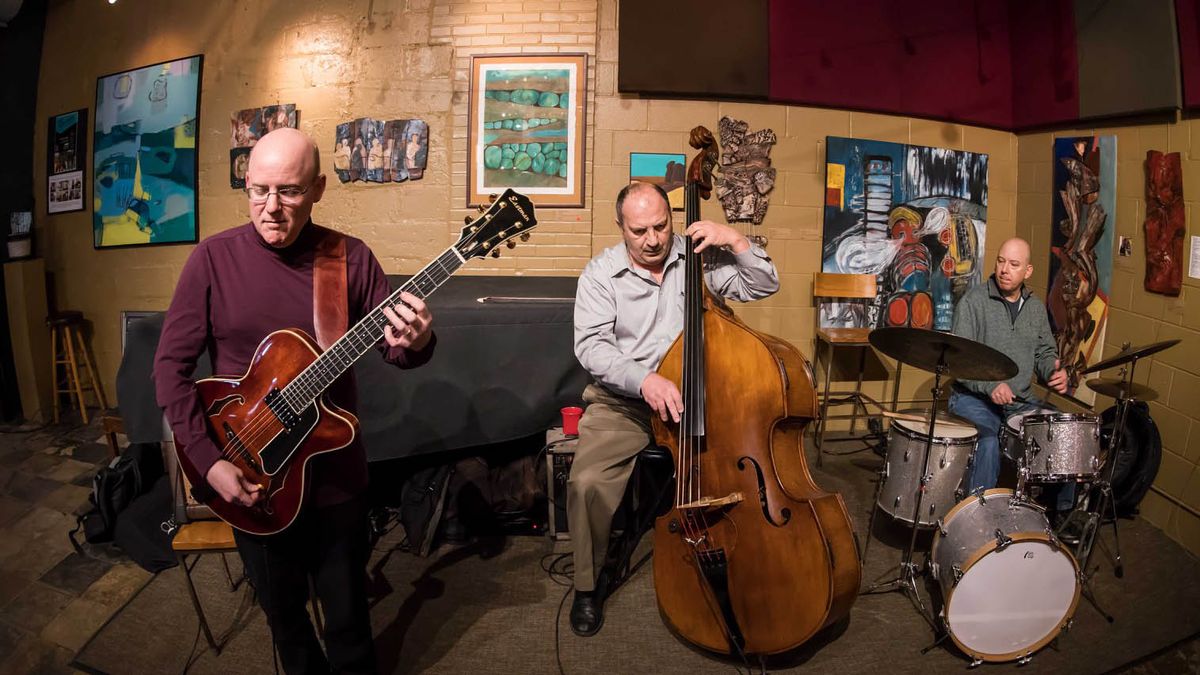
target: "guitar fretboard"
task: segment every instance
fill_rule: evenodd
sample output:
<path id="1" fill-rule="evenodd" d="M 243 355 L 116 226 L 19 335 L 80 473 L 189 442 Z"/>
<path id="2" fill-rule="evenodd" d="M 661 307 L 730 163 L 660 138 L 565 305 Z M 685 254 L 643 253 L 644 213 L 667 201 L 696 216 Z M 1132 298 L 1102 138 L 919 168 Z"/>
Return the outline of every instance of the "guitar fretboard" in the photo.
<path id="1" fill-rule="evenodd" d="M 383 307 L 393 307 L 400 302 L 400 294 L 404 291 L 424 300 L 449 279 L 465 262 L 452 246 L 406 282 L 350 329 L 282 390 L 282 396 L 292 410 L 298 412 L 307 408 L 339 377 L 379 342 L 389 321 L 383 311 Z"/>

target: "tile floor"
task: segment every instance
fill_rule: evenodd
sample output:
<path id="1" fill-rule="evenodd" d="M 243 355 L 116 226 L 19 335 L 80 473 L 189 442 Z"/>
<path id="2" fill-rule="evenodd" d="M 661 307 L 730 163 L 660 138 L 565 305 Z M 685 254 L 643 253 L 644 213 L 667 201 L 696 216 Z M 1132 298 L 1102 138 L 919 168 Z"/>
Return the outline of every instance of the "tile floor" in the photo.
<path id="1" fill-rule="evenodd" d="M 88 509 L 91 480 L 97 468 L 110 461 L 110 452 L 96 419 L 83 426 L 76 417 L 61 424 L 23 432 L 0 429 L 0 673 L 75 673 L 70 661 L 87 642 L 152 576 L 132 562 L 113 545 L 83 545 L 83 555 L 74 550 L 66 534 L 75 526 L 76 515 Z M 1130 668 L 1128 672 L 1149 675 L 1200 672 L 1200 639 L 1192 638 Z M 195 621 L 191 615 L 180 620 Z"/>

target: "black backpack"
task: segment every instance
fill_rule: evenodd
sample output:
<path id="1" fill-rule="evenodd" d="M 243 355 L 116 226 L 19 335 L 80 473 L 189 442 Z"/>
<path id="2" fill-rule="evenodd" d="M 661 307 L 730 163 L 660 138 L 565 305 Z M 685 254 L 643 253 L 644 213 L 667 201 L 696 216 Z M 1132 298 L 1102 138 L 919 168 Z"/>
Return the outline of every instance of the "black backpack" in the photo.
<path id="1" fill-rule="evenodd" d="M 157 444 L 132 444 L 107 466 L 100 468 L 93 478 L 93 489 L 89 499 L 93 508 L 78 517 L 76 527 L 68 534 L 76 550 L 81 550 L 74 536 L 82 527 L 87 543 L 100 543 L 112 540 L 119 514 L 137 497 L 147 491 L 163 473 L 161 456 Z"/>

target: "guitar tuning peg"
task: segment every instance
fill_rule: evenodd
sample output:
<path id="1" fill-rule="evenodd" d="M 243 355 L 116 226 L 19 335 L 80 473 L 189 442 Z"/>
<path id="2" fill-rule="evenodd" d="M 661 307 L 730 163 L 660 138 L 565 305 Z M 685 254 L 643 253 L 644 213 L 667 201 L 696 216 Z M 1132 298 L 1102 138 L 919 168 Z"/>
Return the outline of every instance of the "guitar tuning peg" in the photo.
<path id="1" fill-rule="evenodd" d="M 500 256 L 501 251 L 498 249 L 493 249 L 492 253 L 491 251 L 491 256 L 494 258 L 499 258 Z"/>
<path id="2" fill-rule="evenodd" d="M 516 242 L 512 240 L 509 240 L 505 242 L 506 247 L 510 249 L 514 249 L 516 246 Z"/>
<path id="3" fill-rule="evenodd" d="M 489 202 L 495 202 L 499 195 L 495 194 L 490 194 L 488 197 Z"/>
<path id="4" fill-rule="evenodd" d="M 471 224 L 474 219 L 470 216 L 465 216 L 464 219 L 464 224 Z"/>
<path id="5" fill-rule="evenodd" d="M 480 213 L 487 211 L 487 206 L 480 204 L 477 208 Z"/>
<path id="6" fill-rule="evenodd" d="M 528 233 L 524 233 L 520 235 L 521 242 L 525 242 L 529 241 L 531 235 Z"/>

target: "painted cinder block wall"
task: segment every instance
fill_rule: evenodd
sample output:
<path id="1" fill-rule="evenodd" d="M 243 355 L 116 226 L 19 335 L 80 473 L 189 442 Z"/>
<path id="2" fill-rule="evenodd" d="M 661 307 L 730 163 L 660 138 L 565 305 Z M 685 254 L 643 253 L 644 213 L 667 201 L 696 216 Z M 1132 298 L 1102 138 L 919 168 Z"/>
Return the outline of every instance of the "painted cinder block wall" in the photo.
<path id="1" fill-rule="evenodd" d="M 540 226 L 530 241 L 496 259 L 473 261 L 466 274 L 575 275 L 593 254 L 619 240 L 612 214 L 616 192 L 628 181 L 629 152 L 688 152 L 687 132 L 698 123 L 714 129 L 722 114 L 746 120 L 753 129 L 772 127 L 780 139 L 770 155 L 779 175 L 765 222 L 759 227 L 783 278 L 778 295 L 738 310 L 752 326 L 787 339 L 811 356 L 814 330 L 812 279 L 820 265 L 825 135 L 840 135 L 952 148 L 990 154 L 987 260 L 992 260 L 1002 240 L 1024 229 L 1039 255 L 1046 256 L 1049 221 L 1049 140 L 982 128 L 904 117 L 802 107 L 728 102 L 651 99 L 617 94 L 617 0 L 297 0 L 293 2 L 172 2 L 148 11 L 145 3 L 66 0 L 49 7 L 37 105 L 38 119 L 94 104 L 96 76 L 198 53 L 205 54 L 200 125 L 199 221 L 201 238 L 246 222 L 246 199 L 228 185 L 228 121 L 231 111 L 277 103 L 296 103 L 302 128 L 320 143 L 328 171 L 336 124 L 357 117 L 425 119 L 431 127 L 428 167 L 423 180 L 396 185 L 332 183 L 315 211 L 317 221 L 367 240 L 389 273 L 413 273 L 453 241 L 466 214 L 466 138 L 470 56 L 477 54 L 583 52 L 589 55 L 584 209 L 539 209 Z M 95 326 L 93 345 L 104 385 L 111 394 L 120 361 L 120 310 L 163 310 L 167 305 L 191 245 L 93 250 L 90 213 L 35 215 L 40 255 L 45 257 L 58 307 L 82 310 Z M 1182 301 L 1115 299 L 1108 348 L 1135 329 L 1144 338 L 1147 315 L 1165 332 L 1185 331 L 1195 346 L 1200 303 L 1186 313 Z M 1168 480 L 1179 481 L 1178 471 L 1189 472 L 1180 493 L 1200 502 L 1200 424 L 1194 403 L 1190 412 L 1173 406 L 1169 446 L 1180 460 Z M 1137 212 L 1140 179 L 1123 135 L 1119 216 Z M 1197 390 L 1195 369 L 1180 351 L 1171 374 L 1181 407 L 1188 387 Z M 904 375 L 901 398 L 926 397 L 932 378 L 910 369 Z M 40 124 L 33 139 L 35 185 L 44 185 L 46 128 Z M 1117 264 L 1119 283 L 1140 281 L 1140 272 Z M 1184 124 L 1156 126 L 1164 147 L 1170 135 L 1188 127 Z M 1165 528 L 1170 516 L 1161 504 L 1152 503 L 1153 518 Z M 716 200 L 703 206 L 704 217 L 723 220 Z M 1200 551 L 1200 543 L 1184 531 L 1174 535 Z M 865 385 L 877 397 L 885 393 L 883 380 Z M 1141 228 L 1122 216 L 1121 233 Z M 1189 181 L 1184 194 L 1200 196 L 1200 187 Z M 1122 131 L 1141 139 L 1142 130 Z"/>

